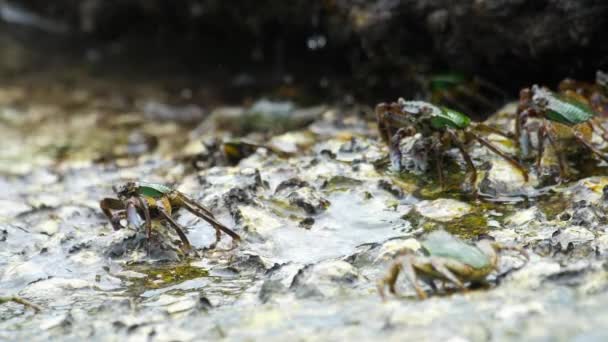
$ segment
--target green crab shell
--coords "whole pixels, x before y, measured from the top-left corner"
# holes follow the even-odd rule
[[[448,127],[456,129],[463,129],[470,125],[470,118],[464,114],[455,110],[450,109],[442,106],[439,114],[434,116],[431,120],[431,124],[432,124],[434,128],[439,129],[443,128]]]
[[[537,88],[534,95],[544,99],[548,102],[545,107],[547,118],[553,121],[570,126],[571,126],[586,122],[593,118],[595,114],[592,109],[583,103],[580,102],[573,99],[569,99],[541,88]]]
[[[470,245],[444,231],[436,231],[429,234],[427,238],[421,243],[423,248],[427,255],[431,256],[435,256],[453,259],[477,269],[482,269],[490,266],[490,259],[478,248],[476,246]]]
[[[140,182],[138,188],[138,193],[141,195],[146,197],[159,198],[173,191],[174,190],[162,184],[142,182]]]

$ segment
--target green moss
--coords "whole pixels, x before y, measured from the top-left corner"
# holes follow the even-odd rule
[[[402,219],[409,221],[413,227],[421,228],[428,232],[439,229],[443,229],[453,234],[463,238],[469,239],[488,232],[489,228],[487,224],[486,211],[491,206],[484,203],[474,206],[474,212],[448,222],[441,222],[428,219],[422,216],[414,210],[402,216]]]
[[[352,178],[340,175],[329,178],[322,186],[323,190],[331,192],[338,191],[346,191],[360,186],[363,182],[359,180]]]
[[[171,264],[158,267],[147,267],[150,265],[139,265],[126,267],[127,269],[141,273],[146,275],[142,278],[129,278],[133,283],[132,287],[136,289],[155,289],[170,286],[188,280],[208,276],[208,271],[202,268],[191,266],[188,264]]]

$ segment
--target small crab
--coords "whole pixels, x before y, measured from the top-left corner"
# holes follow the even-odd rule
[[[596,73],[596,79],[595,83],[586,82],[575,80],[569,78],[565,79],[559,83],[558,88],[560,93],[570,93],[578,97],[582,97],[583,101],[587,102],[598,114],[605,117],[608,116],[608,74],[598,70]]]
[[[544,143],[546,138],[556,152],[559,163],[560,179],[567,179],[567,163],[564,155],[557,145],[558,134],[555,125],[560,125],[569,129],[576,140],[602,159],[608,162],[608,156],[584,137],[584,130],[599,132],[603,139],[607,140],[608,134],[601,124],[596,124],[596,113],[588,104],[584,97],[568,90],[561,93],[556,93],[544,87],[535,85],[530,88],[525,88],[521,90],[515,125],[515,131],[521,155],[525,159],[530,153],[530,130],[527,118],[534,117],[542,118],[542,122],[537,131],[538,141],[536,161],[537,169],[540,169],[541,161],[544,151]]]
[[[141,182],[128,182],[120,187],[112,187],[119,198],[105,198],[100,201],[101,210],[109,218],[114,230],[122,229],[120,222],[124,218],[129,223],[137,228],[145,224],[147,233],[147,239],[151,239],[152,229],[151,220],[158,218],[166,220],[175,230],[182,242],[182,248],[187,251],[192,248],[183,228],[171,217],[172,213],[182,207],[211,224],[216,231],[216,240],[214,246],[220,241],[222,232],[228,235],[235,241],[240,241],[239,235],[216,220],[213,214],[207,209],[182,193],[167,186],[161,184]]]
[[[437,289],[433,280],[439,280],[452,283],[462,290],[466,290],[465,283],[470,282],[484,283],[487,276],[497,269],[499,257],[498,251],[510,249],[516,250],[528,260],[528,254],[520,248],[504,246],[489,239],[482,239],[474,245],[468,244],[444,231],[431,232],[426,239],[421,242],[424,255],[416,255],[409,251],[399,257],[391,266],[387,276],[378,283],[378,288],[381,298],[385,298],[384,290],[387,285],[390,292],[396,295],[395,284],[401,271],[405,273],[406,278],[414,287],[419,299],[424,299],[428,296],[416,280],[419,278],[429,285],[433,290]]]
[[[8,302],[12,302],[17,303],[30,308],[37,312],[41,311],[41,310],[40,306],[39,306],[21,298],[13,296],[9,297],[0,297],[0,304],[3,304]]]
[[[513,158],[507,155],[477,132],[481,130],[489,131],[510,138],[507,134],[501,132],[497,129],[481,123],[472,122],[470,118],[464,114],[455,110],[444,107],[439,107],[427,102],[419,101],[406,101],[401,98],[396,102],[390,103],[381,103],[377,105],[375,111],[380,135],[389,146],[391,156],[398,156],[391,158],[392,162],[400,159],[399,145],[402,138],[420,133],[424,137],[430,137],[430,148],[435,153],[437,172],[440,184],[443,189],[445,185],[443,173],[443,155],[455,145],[460,152],[471,174],[470,178],[471,190],[475,187],[477,176],[476,168],[465,148],[468,142],[475,140],[514,166],[523,176],[527,182],[528,174],[525,168]]]

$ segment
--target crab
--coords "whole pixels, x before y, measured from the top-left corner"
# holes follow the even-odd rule
[[[19,297],[12,296],[10,297],[0,297],[0,304],[11,302],[17,303],[29,308],[33,309],[36,312],[40,312],[41,310],[40,306],[37,305],[30,302]]]
[[[521,158],[529,157],[531,148],[530,137],[530,127],[527,120],[531,117],[536,117],[541,119],[540,127],[536,131],[538,138],[536,161],[537,169],[540,169],[546,139],[556,152],[559,163],[560,179],[567,179],[567,163],[563,152],[558,146],[558,133],[557,128],[561,127],[567,129],[577,141],[603,160],[608,162],[608,156],[584,137],[591,132],[599,132],[603,139],[607,141],[608,135],[604,127],[596,121],[596,113],[584,97],[570,90],[566,90],[561,93],[556,93],[545,87],[535,85],[530,88],[525,88],[520,91],[520,96],[515,124],[516,139],[519,145]]]
[[[477,177],[477,171],[470,156],[466,150],[465,145],[473,140],[477,141],[482,145],[514,166],[522,175],[524,179],[528,182],[528,174],[525,168],[517,161],[503,152],[489,141],[480,135],[479,131],[484,130],[510,138],[508,135],[495,128],[480,123],[472,122],[470,118],[461,112],[445,107],[439,107],[427,102],[419,101],[406,101],[401,98],[397,102],[389,103],[381,103],[377,105],[375,111],[380,135],[389,148],[392,157],[393,165],[395,160],[400,160],[399,144],[403,138],[420,133],[424,137],[430,137],[430,149],[435,153],[437,173],[441,187],[445,187],[443,171],[443,154],[454,146],[458,148],[465,162],[470,173],[470,188],[474,189]]]
[[[572,96],[578,97],[589,104],[597,113],[604,117],[608,116],[608,74],[598,70],[596,73],[596,79],[595,83],[586,82],[574,80],[569,78],[565,79],[559,83],[558,88],[560,93],[568,93]]]
[[[528,260],[528,254],[521,248],[503,245],[488,239],[482,239],[474,245],[468,244],[444,231],[433,231],[421,243],[424,255],[417,255],[408,250],[404,253],[390,266],[388,274],[378,284],[378,290],[382,298],[385,298],[385,286],[392,294],[396,295],[395,285],[399,275],[403,271],[407,279],[413,286],[419,299],[424,299],[428,296],[418,282],[419,278],[429,285],[433,290],[437,290],[434,280],[453,283],[461,290],[466,290],[465,283],[485,283],[488,275],[497,269],[500,251],[509,249],[517,251]]]
[[[181,207],[208,222],[216,230],[216,240],[212,248],[220,241],[222,232],[230,236],[236,242],[240,241],[240,237],[237,233],[220,223],[209,210],[182,193],[162,184],[142,182],[128,182],[123,185],[112,188],[119,198],[105,198],[100,201],[100,208],[110,221],[115,230],[121,229],[121,220],[126,219],[128,223],[138,228],[145,224],[148,241],[152,234],[152,219],[164,219],[173,227],[182,242],[182,249],[186,251],[191,250],[191,245],[182,227],[170,216]]]

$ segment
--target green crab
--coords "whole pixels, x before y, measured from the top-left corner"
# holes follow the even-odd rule
[[[470,190],[475,188],[477,177],[477,170],[471,158],[466,149],[468,142],[477,141],[495,154],[513,165],[528,182],[528,174],[525,168],[513,158],[504,153],[490,142],[479,134],[480,130],[487,131],[509,138],[507,134],[485,124],[473,122],[469,117],[462,113],[446,107],[441,107],[424,101],[406,101],[401,97],[397,102],[377,104],[375,111],[379,132],[384,142],[388,144],[392,163],[394,167],[400,170],[401,152],[399,148],[400,141],[406,137],[414,136],[418,133],[429,139],[431,152],[435,153],[437,173],[441,187],[445,188],[443,161],[444,154],[454,146],[459,149],[470,175]]]
[[[390,292],[396,295],[395,284],[401,271],[405,273],[406,278],[414,287],[419,299],[424,299],[428,296],[417,281],[418,277],[429,285],[433,290],[437,289],[433,280],[439,280],[452,283],[462,290],[466,290],[465,283],[470,282],[484,283],[487,276],[497,269],[500,251],[509,249],[517,251],[528,260],[528,254],[521,248],[504,246],[489,239],[482,239],[474,245],[468,244],[444,231],[436,231],[429,234],[427,238],[421,242],[424,255],[415,255],[410,251],[399,257],[391,266],[387,275],[378,284],[378,288],[381,298],[385,298],[384,290],[387,285]]]
[[[216,240],[214,246],[220,241],[222,232],[228,235],[235,241],[240,241],[239,235],[216,220],[213,214],[207,209],[182,193],[167,186],[161,184],[142,182],[128,182],[121,186],[112,188],[119,198],[105,198],[100,201],[100,208],[109,219],[114,229],[117,230],[122,228],[120,221],[125,218],[128,223],[138,228],[145,224],[148,239],[151,239],[152,229],[151,219],[164,219],[173,227],[182,242],[182,249],[188,251],[192,248],[183,228],[170,215],[182,207],[211,224],[216,231]]]
[[[20,304],[26,307],[28,307],[32,309],[36,312],[40,312],[41,310],[40,306],[37,305],[18,297],[12,296],[10,297],[0,297],[0,304],[9,303],[7,302],[12,302]]]
[[[522,158],[528,157],[531,149],[530,136],[531,129],[528,124],[528,119],[532,117],[541,118],[541,124],[537,131],[538,141],[536,161],[537,170],[541,168],[541,161],[544,151],[545,138],[556,151],[559,163],[560,179],[567,179],[567,163],[565,155],[558,145],[558,128],[562,127],[571,133],[577,142],[586,147],[598,157],[608,162],[608,156],[585,137],[595,131],[599,132],[604,141],[608,141],[608,131],[597,121],[596,112],[585,97],[568,88],[577,87],[567,82],[561,84],[562,91],[558,94],[546,88],[534,85],[530,88],[525,88],[520,91],[520,96],[515,124],[515,131]]]

